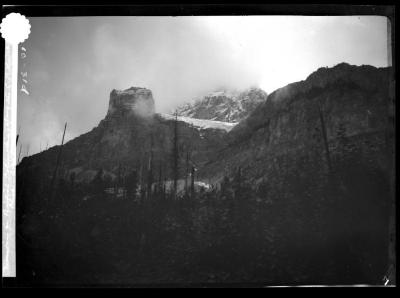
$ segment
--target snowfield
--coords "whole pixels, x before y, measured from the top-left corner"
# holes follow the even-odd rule
[[[177,119],[179,121],[185,122],[190,124],[194,126],[195,128],[200,129],[217,129],[224,130],[228,132],[235,126],[237,125],[237,122],[233,123],[218,121],[212,120],[198,119],[187,117],[182,116],[178,116]],[[173,115],[161,113],[159,115],[163,118],[169,120],[175,120],[175,116]]]

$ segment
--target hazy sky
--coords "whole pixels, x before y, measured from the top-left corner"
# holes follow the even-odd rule
[[[18,126],[21,142],[24,146],[21,157],[26,154],[26,148],[29,143],[29,154],[38,152],[42,148],[60,143],[64,123],[68,122],[66,141],[92,129],[104,118],[108,107],[109,95],[112,89],[126,89],[132,86],[146,87],[152,90],[158,112],[168,112],[177,105],[220,87],[241,89],[252,86],[259,86],[269,93],[289,83],[305,79],[308,75],[320,67],[326,66],[330,67],[342,62],[359,65],[367,64],[379,67],[388,66],[387,43],[387,19],[383,17],[367,16],[338,17],[264,16],[230,17],[134,17],[30,18],[31,32],[29,39],[22,44],[28,57],[20,60],[19,71],[27,71],[29,95],[19,91],[18,100]]]

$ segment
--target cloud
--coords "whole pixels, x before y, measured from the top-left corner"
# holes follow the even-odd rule
[[[115,88],[123,89],[133,86],[150,88],[153,92],[157,110],[161,112],[165,112],[176,106],[201,94],[221,86],[243,88],[256,83],[258,79],[251,67],[232,53],[232,48],[223,41],[216,39],[197,19],[164,17],[148,19],[127,20],[125,24],[130,30],[121,31],[121,25],[104,24],[96,30],[93,43],[95,62],[95,80],[112,82]]]
[[[133,86],[151,88],[157,112],[169,112],[178,105],[221,87],[239,89],[260,85],[269,93],[289,83],[304,79],[313,71],[322,66],[332,66],[341,62],[387,66],[386,18],[380,17],[313,17],[277,16],[227,17],[93,17],[71,18],[29,18],[32,26],[30,38],[22,45],[27,49],[26,70],[28,74],[30,96],[23,95],[18,100],[18,125],[23,133],[24,142],[40,145],[40,140],[48,138],[51,144],[60,142],[64,123],[68,122],[66,140],[70,139],[88,131],[97,125],[107,112],[111,89],[126,89]]]

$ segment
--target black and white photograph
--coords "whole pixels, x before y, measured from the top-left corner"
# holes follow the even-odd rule
[[[8,52],[15,56],[15,103],[10,111],[4,104],[3,147],[12,149],[12,180],[3,167],[3,281],[5,261],[14,259],[13,287],[256,287],[297,286],[396,286],[395,225],[395,128],[394,7],[379,7],[356,14],[345,13],[346,6],[335,13],[290,11],[290,4],[286,12],[268,14],[268,5],[259,13],[215,13],[210,5],[205,12],[186,14],[184,9],[166,10],[151,8],[119,7],[116,14],[97,8],[95,15],[68,8],[68,15],[60,15],[61,8],[46,16],[18,9],[3,10],[2,41],[5,48],[4,99],[8,93]],[[17,13],[29,26],[29,34],[12,44],[7,41],[5,16],[11,12]],[[15,199],[14,238],[9,238],[4,217],[13,214],[5,210],[7,196]],[[6,181],[14,181],[15,187],[6,187]],[[14,115],[14,126],[7,125]],[[6,129],[15,128],[7,137]]]

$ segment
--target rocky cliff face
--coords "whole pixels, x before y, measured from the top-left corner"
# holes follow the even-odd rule
[[[322,68],[313,73],[304,81],[291,84],[272,93],[265,102],[246,119],[237,125],[229,134],[230,144],[202,170],[202,176],[213,176],[215,181],[219,179],[226,173],[233,172],[236,168],[240,167],[246,170],[249,176],[256,180],[260,181],[274,175],[280,175],[275,166],[282,165],[280,160],[284,159],[288,170],[296,165],[296,161],[306,158],[313,164],[319,163],[322,169],[326,169],[328,163],[324,141],[323,130],[325,130],[330,157],[334,163],[335,158],[340,158],[343,147],[343,142],[350,142],[377,166],[384,167],[386,136],[388,129],[391,94],[390,69],[367,66],[354,66],[346,64],[340,64],[333,68]],[[322,116],[325,128],[321,124]]]
[[[60,169],[61,177],[68,178],[73,172],[77,181],[91,181],[97,172],[101,169],[114,180],[121,172],[126,173],[134,169],[138,171],[146,172],[151,154],[154,169],[158,174],[161,170],[164,178],[170,178],[172,170],[172,156],[175,120],[172,116],[168,117],[154,113],[154,101],[151,91],[144,88],[133,87],[122,91],[113,90],[110,94],[109,108],[106,116],[93,130],[74,139],[64,145],[61,158],[62,164]],[[225,145],[226,130],[217,126],[198,127],[179,118],[177,122],[180,172],[183,176],[186,158],[186,152],[190,151],[191,161],[198,167],[202,166],[214,152]],[[27,170],[37,171],[38,175],[49,180],[53,173],[60,146],[55,146],[46,151],[24,159],[18,167],[18,173],[20,174]]]
[[[109,109],[108,107],[107,117],[112,117],[112,116],[128,114],[133,113],[137,116],[143,117],[147,118],[152,116],[155,112],[154,101],[151,91],[145,88],[136,87],[132,87],[122,91],[113,89],[110,94]]]
[[[310,164],[320,165],[319,169],[326,172],[328,165],[324,135],[325,130],[327,144],[332,165],[341,156],[344,149],[350,143],[377,167],[385,167],[386,150],[389,113],[391,109],[391,69],[341,64],[333,68],[321,68],[309,76],[306,80],[294,83],[277,90],[264,99],[265,94],[256,88],[231,98],[225,94],[214,95],[185,111],[187,115],[199,117],[201,113],[209,113],[204,118],[232,120],[224,109],[215,109],[216,106],[229,106],[234,97],[243,109],[242,112],[254,111],[232,129],[218,129],[219,125],[204,125],[200,128],[189,122],[182,116],[178,121],[179,146],[181,151],[180,164],[185,164],[184,152],[190,151],[194,162],[199,170],[199,177],[213,183],[219,182],[224,175],[234,172],[240,166],[253,181],[262,181],[272,176],[279,175],[283,159],[287,171],[296,166],[298,160],[307,159]],[[93,178],[95,172],[101,168],[115,177],[122,167],[139,169],[149,158],[149,152],[153,150],[153,162],[161,167],[165,167],[167,177],[171,175],[171,161],[174,133],[174,119],[154,113],[154,100],[149,89],[133,87],[123,91],[113,90],[110,95],[110,103],[107,115],[95,129],[63,145],[63,169],[66,174],[75,172],[85,179]],[[23,160],[19,167],[20,171],[28,166],[32,168],[42,168],[48,177],[52,175],[59,145],[46,151]],[[235,116],[234,120],[241,119],[240,113]],[[211,115],[212,111],[225,113]],[[324,123],[322,127],[321,117]]]
[[[205,119],[232,123],[239,122],[247,117],[252,112],[253,112],[258,105],[266,100],[267,96],[266,92],[258,88],[253,87],[241,92],[236,91],[222,90],[211,93],[201,98],[196,100],[192,103],[188,103],[178,108],[178,115],[181,116],[199,119]]]

